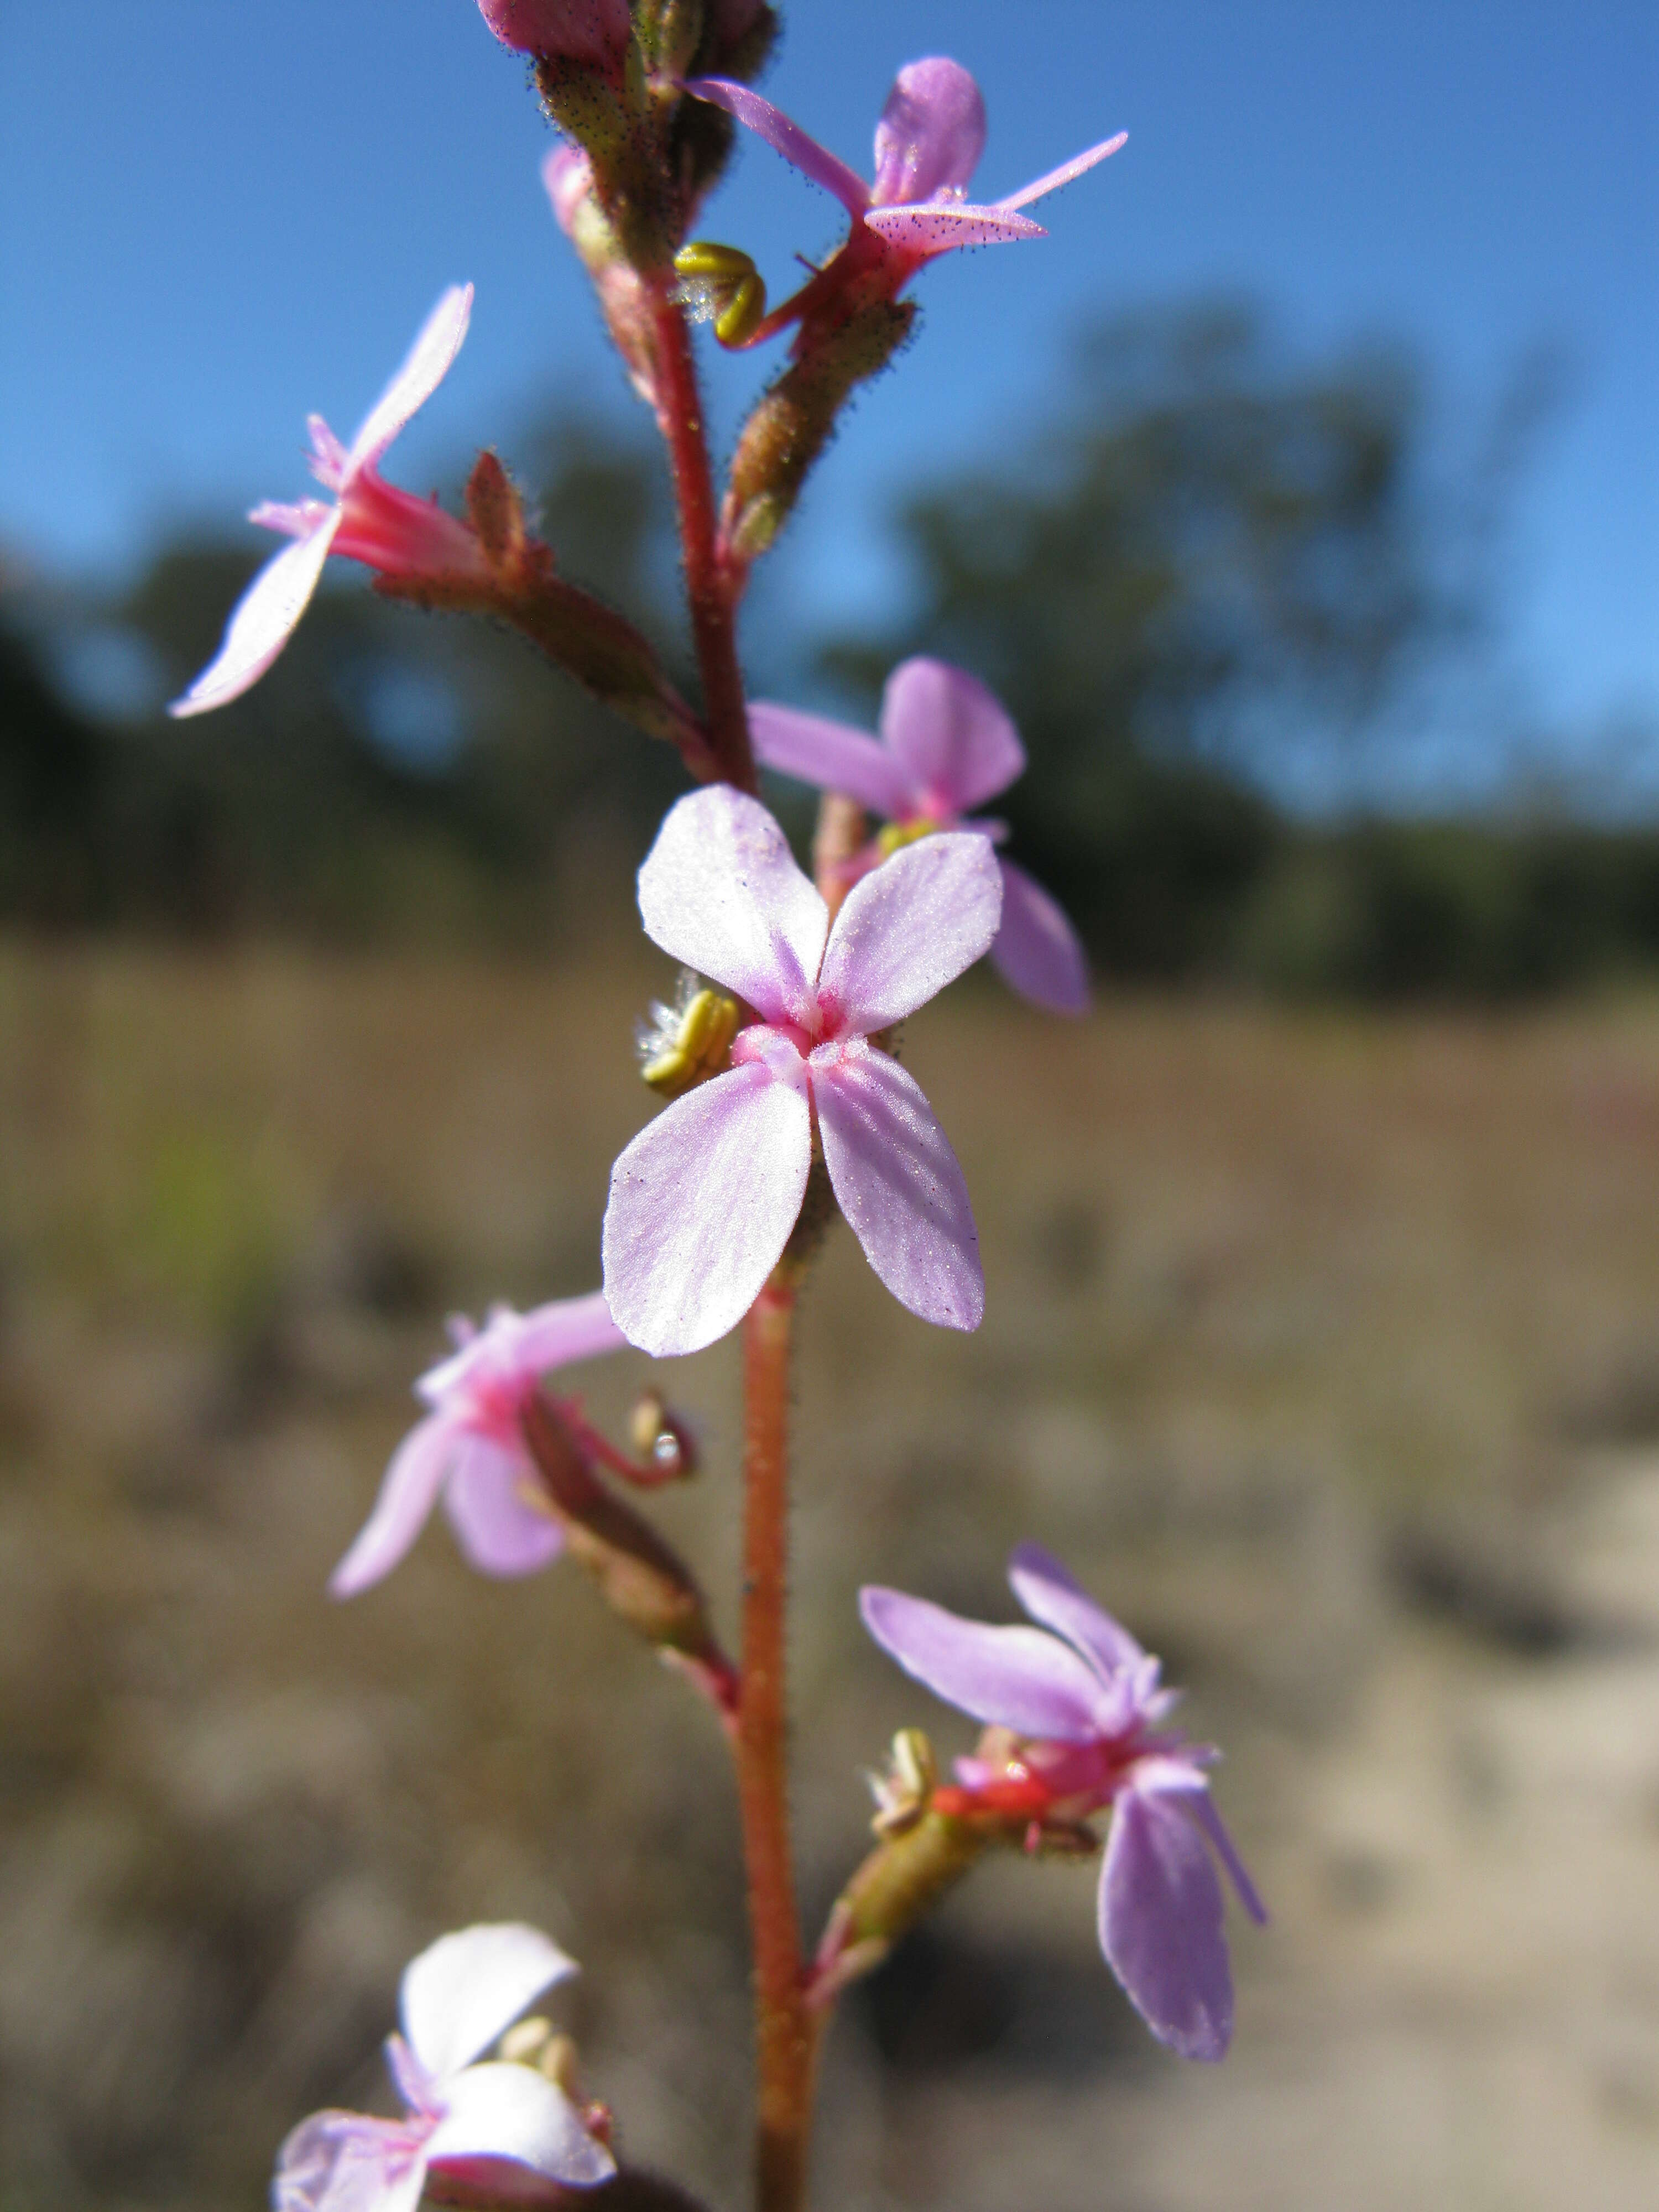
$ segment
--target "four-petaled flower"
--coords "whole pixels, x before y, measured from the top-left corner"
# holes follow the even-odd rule
[[[471,285],[447,289],[426,321],[402,366],[346,448],[319,416],[309,417],[312,473],[336,497],[333,504],[310,498],[289,504],[264,502],[251,510],[249,520],[295,539],[261,569],[231,615],[219,653],[168,711],[175,716],[192,715],[226,705],[252,687],[276,659],[313,594],[330,552],[355,559],[390,577],[484,576],[488,571],[474,532],[439,506],[386,483],[377,465],[398,434],[443,380],[465,338],[473,294]]]
[[[693,1352],[726,1333],[751,1305],[781,1255],[802,1206],[817,1135],[835,1196],[879,1279],[909,1310],[941,1325],[973,1329],[983,1316],[983,1281],[971,1208],[958,1163],[918,1085],[872,1038],[921,1006],[984,953],[996,933],[1002,888],[989,844],[981,836],[949,833],[911,845],[855,886],[830,929],[825,902],[796,866],[781,830],[762,805],[724,786],[688,795],[671,811],[639,874],[640,906],[647,933],[666,952],[738,995],[759,1018],[734,1039],[731,1068],[678,1098],[637,1136],[615,1163],[604,1228],[604,1282],[611,1312],[630,1341],[659,1356]]]
[[[594,2187],[616,2173],[615,2160],[569,2096],[531,2066],[507,2062],[476,2063],[541,1992],[579,1971],[574,1963],[546,1936],[525,1924],[480,1924],[442,1937],[411,1962],[402,1978],[401,2033],[387,2039],[387,2063],[407,2109],[401,2121],[335,2110],[315,2113],[294,2130],[281,2146],[271,2189],[272,2212],[413,2212],[429,2185],[449,2203],[557,2204],[564,2189]]]
[[[991,1728],[977,1757],[957,1761],[959,1788],[934,1793],[939,1811],[1004,1817],[1012,1824],[1076,1823],[1109,1804],[1113,1817],[1099,1888],[1098,1932],[1105,1957],[1156,2036],[1189,2058],[1220,2059],[1231,2037],[1233,1997],[1214,1850],[1251,1917],[1265,1920],[1263,1906],[1212,1802],[1205,1769],[1218,1754],[1159,1729],[1176,1697],[1158,1686],[1159,1666],[1042,1547],[1027,1543],[1012,1553],[1009,1581],[1036,1627],[983,1625],[889,1588],[865,1588],[860,1607],[869,1632],[908,1674]]]
[[[794,296],[763,319],[747,343],[759,343],[793,321],[801,321],[804,333],[848,284],[882,271],[884,290],[892,297],[926,261],[955,248],[1042,236],[1042,227],[1018,211],[1073,180],[1123,145],[1127,134],[1118,133],[999,202],[969,204],[965,193],[985,145],[986,118],[983,100],[971,74],[950,58],[930,56],[900,70],[876,128],[874,180],[869,185],[767,100],[740,83],[715,76],[689,79],[686,90],[726,110],[795,167],[839,199],[853,221],[847,244]]]
[[[895,668],[884,691],[879,740],[834,721],[778,705],[757,702],[748,711],[756,754],[765,764],[823,789],[843,793],[894,823],[907,837],[961,828],[1000,842],[1006,832],[1000,823],[963,818],[1021,775],[1027,762],[1018,732],[994,694],[969,673],[934,659],[915,657]],[[1080,1014],[1088,1007],[1087,969],[1082,949],[1064,913],[1031,877],[1007,860],[999,860],[1003,884],[1001,923],[990,957],[1010,986],[1034,1002],[1057,1012]],[[860,872],[880,859],[879,843],[856,863]]]
[[[548,1370],[622,1347],[627,1340],[612,1320],[601,1292],[583,1297],[550,1303],[524,1315],[497,1305],[481,1331],[463,1320],[451,1323],[459,1341],[456,1352],[418,1378],[416,1392],[433,1410],[404,1439],[390,1462],[371,1516],[330,1581],[333,1595],[351,1596],[385,1577],[409,1551],[440,1496],[466,1559],[483,1572],[497,1577],[523,1576],[545,1567],[563,1548],[562,1527],[541,1500],[520,1423],[521,1410]]]

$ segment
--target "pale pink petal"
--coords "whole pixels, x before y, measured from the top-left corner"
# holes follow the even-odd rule
[[[541,165],[541,177],[559,226],[569,236],[581,205],[592,189],[592,175],[591,163],[584,149],[565,143],[548,153]]]
[[[310,497],[295,502],[261,501],[248,511],[247,520],[261,527],[270,529],[295,538],[307,538],[336,511],[331,504]]]
[[[824,946],[829,916],[823,899],[797,866],[779,826],[759,802],[721,784],[687,795],[672,808],[638,875],[639,904],[646,933],[665,951],[699,973],[736,992],[769,1021],[802,1021],[811,1015],[811,988]]]
[[[934,659],[917,656],[895,668],[884,689],[880,720],[881,738],[904,769],[914,788],[945,816],[964,814],[1012,784],[1026,767],[1026,754],[1011,717],[987,686],[967,672]]]
[[[995,208],[946,201],[934,201],[916,205],[871,209],[863,218],[867,226],[889,242],[909,252],[930,258],[957,249],[1037,238],[1047,234],[1042,227],[1028,218]]]
[[[602,1290],[578,1297],[549,1302],[519,1317],[516,1355],[524,1370],[540,1374],[624,1347],[627,1341],[611,1315]]]
[[[314,413],[307,417],[307,426],[313,449],[309,462],[313,475],[329,489],[337,493],[342,489],[350,465],[350,455],[323,416]]]
[[[1060,189],[1121,149],[1127,142],[1127,131],[1120,131],[1110,138],[1094,146],[995,204],[997,210],[1006,211],[1017,210]]]
[[[449,1418],[435,1413],[419,1423],[404,1438],[390,1462],[371,1516],[331,1577],[328,1589],[337,1598],[353,1596],[385,1577],[408,1553],[429,1516],[457,1448],[458,1432]]]
[[[548,2202],[550,2192],[530,2187],[532,2176],[546,2185],[587,2188],[606,2180],[617,2171],[611,2153],[588,2131],[573,2100],[533,2069],[519,2063],[493,2063],[467,2068],[448,2084],[447,2112],[426,2147],[434,2192],[453,2203],[476,2190],[482,2203]]]
[[[248,690],[276,659],[313,594],[341,520],[338,508],[325,508],[312,532],[282,550],[258,574],[231,615],[219,653],[167,711],[178,719],[223,707]]]
[[[697,98],[723,108],[811,179],[832,193],[856,217],[868,204],[869,192],[863,180],[771,103],[743,84],[714,76],[687,79],[684,88]]]
[[[1060,1635],[1097,1668],[1106,1681],[1139,1669],[1146,1656],[1137,1641],[1093,1600],[1049,1553],[1033,1541],[1019,1545],[1011,1557],[1008,1579],[1024,1609],[1034,1620]]]
[[[990,951],[994,963],[1013,990],[1048,1011],[1073,1016],[1087,1012],[1090,999],[1087,964],[1082,946],[1063,910],[1029,874],[1011,861],[1000,860],[1004,894],[1000,925]]]
[[[891,1026],[935,995],[987,951],[997,931],[1001,903],[1001,877],[989,842],[969,832],[933,835],[902,848],[856,884],[836,917],[818,977],[819,1004],[837,1011],[842,1033],[866,1034]]]
[[[879,1279],[908,1310],[933,1324],[969,1330],[977,1328],[983,1315],[984,1282],[971,1206],[957,1160],[917,1084],[894,1060],[860,1040],[816,1049],[810,1061],[825,1162],[837,1202]]]
[[[945,57],[930,57],[906,64],[898,71],[875,132],[875,178],[870,198],[876,207],[932,200],[942,193],[960,194],[969,185],[983,150],[987,129],[985,106],[975,80],[963,66]]]
[[[860,1614],[869,1632],[907,1672],[947,1701],[983,1723],[1006,1726],[1023,1736],[1055,1741],[1087,1742],[1096,1736],[1099,1686],[1092,1670],[1061,1642],[1037,1629],[981,1624],[896,1589],[868,1585],[860,1592]]]
[[[1188,2058],[1215,2061],[1224,2057],[1231,2034],[1234,1996],[1224,1932],[1222,1891],[1205,1839],[1182,1808],[1183,1798],[1128,1790],[1116,1800],[1099,1891],[1099,1933],[1103,1951],[1134,2005],[1159,2039]]]
[[[524,1923],[481,1923],[443,1936],[421,1954],[405,1970],[401,1984],[401,2014],[406,2039],[427,2072],[442,2085],[494,2043],[542,1991],[578,1972],[576,1963],[542,1932]]]
[[[507,1579],[542,1571],[561,1554],[565,1543],[562,1527],[544,1502],[539,1501],[534,1474],[524,1455],[479,1436],[462,1437],[443,1497],[444,1508],[466,1560],[481,1573]]]
[[[311,2116],[291,2131],[279,2150],[270,2191],[271,2212],[414,2212],[422,2192],[426,2170],[425,2124],[392,2122],[342,2111],[325,2111]]]
[[[748,709],[750,731],[756,754],[764,765],[823,789],[843,793],[889,818],[902,819],[915,810],[915,795],[903,767],[872,737],[828,719],[765,702],[753,702]]]
[[[738,1066],[689,1092],[648,1124],[620,1156],[613,1169],[602,1236],[605,1294],[613,1315],[629,1340],[658,1358],[691,1352],[724,1335],[743,1317],[776,1263],[800,1210],[811,1158],[811,1121],[803,1062],[799,1084],[779,1079],[763,1061]]]
[[[360,428],[349,450],[346,468],[350,474],[379,460],[401,429],[434,392],[449,369],[466,335],[473,295],[472,285],[450,287],[442,295],[417,336],[406,359]]]

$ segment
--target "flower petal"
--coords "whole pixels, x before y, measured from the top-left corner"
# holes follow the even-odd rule
[[[758,1294],[799,1217],[811,1159],[811,1122],[804,1062],[798,1082],[780,1079],[763,1060],[741,1065],[689,1092],[649,1123],[617,1159],[602,1231],[605,1292],[611,1310],[629,1341],[659,1358],[690,1352],[711,1343],[734,1327]]]
[[[310,2116],[290,2132],[279,2149],[270,2193],[271,2212],[414,2212],[422,2195],[426,2170],[425,2124],[392,2122],[343,2111],[325,2111]]]
[[[1099,143],[994,204],[1000,211],[1015,210],[1060,189],[1121,149],[1127,140],[1127,131],[1120,131],[1109,139]]]
[[[684,88],[695,97],[723,108],[812,180],[831,192],[855,218],[869,203],[869,191],[863,180],[770,102],[742,84],[716,76],[686,79]]]
[[[1024,1611],[1036,1621],[1061,1636],[1092,1665],[1107,1683],[1138,1669],[1146,1656],[1135,1639],[1094,1601],[1054,1557],[1035,1541],[1019,1544],[1011,1556],[1008,1579]]]
[[[967,69],[946,57],[928,57],[904,65],[896,75],[875,132],[875,179],[870,197],[875,207],[908,204],[966,190],[982,153],[987,132],[986,110],[977,83]]]
[[[805,1019],[828,930],[828,911],[817,891],[797,866],[777,823],[760,803],[722,784],[692,793],[671,809],[638,875],[639,904],[646,932],[661,948],[689,967],[738,993],[768,1021]]]
[[[480,1923],[441,1937],[409,1964],[402,1978],[400,2003],[404,2033],[418,2061],[438,2083],[444,2084],[495,2041],[543,1990],[579,1972],[576,1963],[541,1931],[523,1923]]]
[[[478,1436],[462,1438],[444,1495],[445,1510],[464,1554],[475,1570],[494,1577],[510,1578],[539,1571],[558,1557],[564,1547],[563,1528],[549,1508],[537,1502],[535,1478],[523,1455]]]
[[[930,258],[958,249],[1046,236],[1043,228],[1028,218],[995,208],[945,200],[910,206],[872,209],[863,218],[867,227],[888,241],[918,257]]]
[[[872,737],[830,720],[766,702],[750,703],[748,725],[757,756],[765,765],[822,789],[842,793],[890,818],[901,819],[917,810],[912,781],[886,747]]]
[[[549,2185],[589,2187],[606,2180],[617,2171],[611,2153],[587,2130],[575,2105],[565,2094],[528,2065],[492,2063],[465,2069],[447,2086],[447,2111],[427,2146],[431,2191],[448,2203],[465,2202],[475,2189],[481,2204],[549,2201],[549,2192],[526,2186],[532,2176]]]
[[[1087,963],[1080,942],[1062,909],[1034,879],[1015,864],[1002,859],[1003,900],[1000,927],[991,950],[992,961],[1012,989],[1048,1011],[1071,1016],[1087,1012],[1090,999]]]
[[[313,531],[283,549],[260,570],[231,614],[219,653],[167,711],[179,719],[223,707],[250,689],[276,659],[313,596],[342,518],[338,507],[323,509]]]
[[[448,371],[466,336],[473,296],[472,285],[452,286],[443,294],[420,331],[406,358],[358,430],[347,457],[348,477],[378,461],[405,424],[431,395]]]
[[[863,1036],[890,1026],[924,1004],[981,957],[994,939],[1000,915],[1001,878],[989,841],[969,831],[930,836],[902,848],[855,884],[836,918],[818,975],[819,1005],[838,1010],[847,1031]]]
[[[434,1413],[422,1420],[404,1438],[389,1463],[370,1516],[330,1578],[329,1591],[336,1598],[351,1597],[381,1579],[403,1559],[417,1538],[436,1500],[459,1441],[456,1427],[447,1417]]]
[[[517,1355],[525,1370],[540,1374],[624,1347],[627,1340],[611,1316],[602,1289],[582,1296],[548,1302],[520,1317]]]
[[[1189,2059],[1218,2060],[1225,2055],[1232,2028],[1233,1990],[1223,1927],[1223,1893],[1204,1838],[1183,1808],[1185,1795],[1146,1794],[1131,1788],[1116,1799],[1099,1892],[1099,1933],[1103,1951],[1132,2001],[1158,2038]]]
[[[1243,1909],[1258,1925],[1266,1924],[1270,1916],[1222,1820],[1206,1784],[1182,1799],[1189,1815],[1202,1826],[1228,1872]]]
[[[837,1202],[879,1279],[908,1310],[933,1324],[971,1331],[983,1319],[984,1281],[971,1204],[957,1160],[920,1087],[898,1063],[861,1040],[817,1048],[810,1060],[824,1158]]]
[[[860,1591],[860,1612],[869,1633],[909,1674],[945,1699],[981,1722],[1007,1727],[1024,1737],[1083,1743],[1095,1739],[1099,1686],[1091,1670],[1060,1641],[1037,1629],[973,1622],[926,1601],[890,1588],[867,1586]]]
[[[934,659],[916,656],[900,664],[889,677],[884,695],[880,721],[882,739],[905,770],[922,806],[947,817],[965,813],[1011,785],[1026,769],[1026,753],[1010,716],[988,687],[967,672]]]

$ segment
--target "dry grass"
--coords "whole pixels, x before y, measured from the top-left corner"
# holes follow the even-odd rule
[[[627,1643],[571,1571],[503,1589],[469,1578],[438,1531],[384,1589],[337,1609],[320,1585],[362,1514],[447,1308],[591,1288],[607,1164],[642,1118],[628,1024],[661,974],[618,959],[552,975],[446,963],[12,947],[0,959],[0,2202],[9,2212],[161,2200],[192,2206],[257,2201],[276,2137],[310,2105],[368,2094],[400,1962],[443,1925],[517,1913],[544,1922],[587,1966],[574,2023],[632,2147],[734,2205],[740,2198],[744,1971],[726,1776],[703,1714]],[[888,1302],[842,1234],[807,1301],[799,1392],[798,1685],[804,1882],[820,1911],[860,1843],[860,1765],[903,1719],[960,1737],[860,1641],[851,1596],[873,1574],[969,1607],[999,1608],[1001,1554],[1026,1533],[1064,1552],[1194,1689],[1194,1721],[1234,1747],[1223,1795],[1249,1847],[1297,1905],[1279,1938],[1243,1937],[1243,2046],[1283,2053],[1322,1950],[1382,1878],[1324,1817],[1365,1746],[1401,1756],[1375,1699],[1425,1634],[1442,1687],[1523,1648],[1576,1649],[1579,1616],[1553,1580],[1550,1545],[1581,1491],[1587,1437],[1645,1433],[1659,1405],[1659,1011],[1644,1001],[1490,1021],[1283,1013],[1228,1005],[1112,1004],[1076,1029],[1039,1021],[975,981],[912,1024],[904,1050],[962,1153],[980,1216],[990,1303],[977,1338],[927,1331]],[[1086,1878],[1006,1866],[989,1872],[842,2024],[830,2081],[826,2204],[1023,2207],[1021,2128],[1046,2121],[1045,2203],[1070,2205],[1297,2204],[1272,2125],[1243,2117],[1189,2187],[1143,2148],[1173,2075],[1143,2044],[1091,1948]],[[707,1437],[708,1471],[662,1512],[730,1610],[736,1405],[729,1346],[678,1365],[665,1379]],[[592,1370],[592,1405],[617,1415],[648,1371],[631,1357]],[[1110,2108],[1126,2149],[1114,2182],[1077,2115]],[[1474,1628],[1484,1643],[1412,1625],[1413,1599]]]

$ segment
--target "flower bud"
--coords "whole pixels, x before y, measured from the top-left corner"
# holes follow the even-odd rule
[[[490,29],[505,46],[538,58],[605,70],[620,69],[632,33],[628,0],[479,0],[480,10]]]

